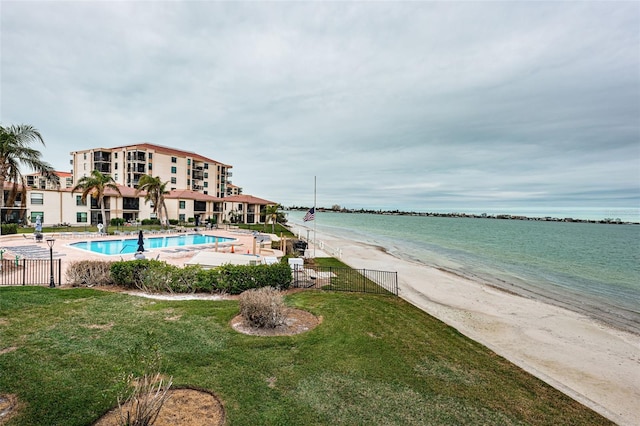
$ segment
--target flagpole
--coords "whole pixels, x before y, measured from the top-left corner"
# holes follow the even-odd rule
[[[313,256],[315,260],[316,254],[316,226],[317,220],[314,220],[314,249]],[[317,215],[316,202],[316,182],[317,178],[318,177],[314,176],[314,211]]]

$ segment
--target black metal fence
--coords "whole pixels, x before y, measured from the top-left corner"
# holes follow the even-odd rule
[[[0,260],[0,285],[50,285],[52,276],[55,285],[59,286],[61,283],[61,259],[54,259],[52,263],[49,259],[23,259],[18,260],[4,259]]]
[[[299,267],[293,270],[293,287],[304,288],[316,288],[326,290],[355,292],[398,295],[398,285],[397,272],[344,268],[313,266]]]

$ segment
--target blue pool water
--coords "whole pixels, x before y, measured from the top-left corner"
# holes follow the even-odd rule
[[[188,235],[155,237],[144,238],[144,245],[145,251],[154,249],[209,244],[221,243],[235,241],[235,239],[215,236],[211,236],[199,234],[186,234]],[[136,252],[138,247],[138,238],[130,238],[132,239],[111,240],[87,241],[69,244],[70,246],[95,253],[107,255],[131,254]]]

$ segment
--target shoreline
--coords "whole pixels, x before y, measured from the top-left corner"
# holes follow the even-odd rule
[[[565,289],[565,292],[555,292],[549,288],[534,286],[528,288],[497,278],[492,279],[475,275],[465,275],[464,273],[438,266],[428,264],[416,259],[406,259],[392,252],[385,250],[387,254],[397,259],[416,263],[428,268],[432,268],[457,277],[491,287],[497,290],[528,299],[535,300],[583,315],[604,326],[635,335],[640,337],[640,321],[636,319],[638,315],[623,308],[609,305],[600,305],[607,302],[595,299],[586,295],[578,295]],[[627,315],[621,315],[622,311]],[[617,311],[612,313],[612,309]]]
[[[633,425],[640,416],[640,407],[637,403],[640,398],[640,336],[611,326],[588,316],[537,298],[532,298],[415,261],[400,258],[376,246],[319,232],[316,238],[328,247],[340,249],[342,261],[355,268],[398,271],[399,297],[442,321],[559,390],[620,425]],[[291,226],[299,229],[298,223]]]

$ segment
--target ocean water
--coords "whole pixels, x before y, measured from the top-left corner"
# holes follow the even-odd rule
[[[399,216],[352,213],[316,212],[317,221],[303,224],[308,227],[317,226],[317,231],[383,247],[394,256],[416,261],[529,297],[536,298],[586,314],[596,319],[625,330],[640,334],[640,225],[624,225],[439,217]],[[304,212],[292,211],[288,213],[290,222],[301,225]]]

